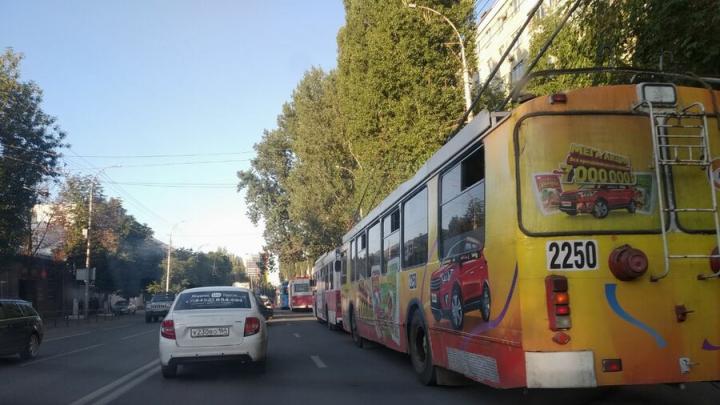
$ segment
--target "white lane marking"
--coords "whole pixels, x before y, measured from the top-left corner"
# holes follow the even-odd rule
[[[25,363],[20,364],[19,367],[24,367],[32,365],[38,363],[51,360],[58,358],[89,350],[105,345],[102,343],[67,352],[58,354],[48,357],[41,358]]]
[[[129,327],[135,325],[133,324],[126,324],[128,325],[124,325],[110,328],[104,328],[100,329],[103,331],[109,331],[124,328]]]
[[[296,332],[292,334],[297,338],[299,338],[302,336],[298,333]]]
[[[310,357],[311,359],[315,364],[318,368],[327,368],[327,365],[322,361],[318,355],[311,355]]]
[[[132,335],[126,336],[120,339],[121,340],[126,340],[135,337],[151,333],[158,333],[158,331],[156,330],[149,330],[151,331],[147,331],[138,333]]]
[[[92,332],[82,332],[84,333],[80,333],[71,335],[57,337],[45,339],[43,339],[43,343],[48,342],[50,342],[60,340],[74,337],[86,335],[90,334]]]
[[[83,405],[91,403],[95,404],[106,403],[116,398],[146,379],[151,375],[157,371],[157,367],[160,361],[158,359],[147,364],[134,371],[129,373],[102,387],[71,403],[71,405]],[[107,397],[103,398],[102,402],[96,400],[107,393],[111,393]],[[111,392],[117,388],[117,391]],[[116,397],[114,393],[118,393]],[[127,383],[127,385],[121,386]]]

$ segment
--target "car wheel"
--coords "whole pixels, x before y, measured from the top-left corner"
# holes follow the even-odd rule
[[[455,284],[452,291],[451,300],[451,316],[450,316],[452,325],[455,330],[461,330],[463,326],[464,321],[464,317],[463,300],[462,293],[459,285]]]
[[[631,200],[627,208],[628,212],[632,214],[633,213],[635,213],[637,208],[636,203],[634,200]]]
[[[416,311],[413,315],[411,322],[410,339],[409,345],[410,347],[410,355],[412,364],[418,378],[424,385],[436,385],[436,370],[432,363],[432,355],[426,326],[420,314]]]
[[[161,365],[161,372],[163,377],[166,378],[173,378],[177,376],[177,365],[169,365],[167,366]]]
[[[362,348],[364,344],[364,340],[359,334],[357,329],[357,325],[355,313],[355,309],[351,309],[350,318],[350,325],[352,338],[354,343],[358,348]]]
[[[598,199],[595,203],[593,207],[592,214],[595,218],[601,219],[607,217],[608,213],[609,213],[609,209],[608,205],[606,201],[602,199]]]
[[[481,305],[480,309],[482,318],[486,322],[488,322],[490,318],[491,304],[491,300],[490,289],[487,282],[483,283],[483,287],[481,295]]]
[[[38,335],[33,332],[30,336],[26,345],[22,352],[20,353],[20,357],[24,360],[29,360],[33,359],[37,356],[39,349],[39,345],[40,343]]]

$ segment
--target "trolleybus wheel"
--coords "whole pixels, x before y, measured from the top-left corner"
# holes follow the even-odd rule
[[[592,211],[592,215],[596,218],[601,219],[606,217],[607,216],[609,212],[609,208],[607,202],[603,199],[598,199],[595,203]]]
[[[481,307],[480,307],[482,319],[486,322],[488,322],[490,318],[491,302],[491,298],[490,289],[487,282],[484,282],[482,291],[481,296]]]
[[[325,320],[328,330],[333,331],[335,330],[335,325],[334,325],[330,322],[328,309],[326,308],[325,312],[325,316],[326,320]]]
[[[452,291],[451,302],[451,316],[450,316],[452,325],[455,330],[461,330],[463,326],[464,321],[464,317],[463,300],[462,293],[459,285],[455,284]]]
[[[363,339],[359,334],[357,328],[356,318],[354,309],[352,309],[350,313],[350,325],[352,338],[354,342],[354,343],[357,347],[362,348],[364,344]]]
[[[409,341],[411,362],[419,380],[425,385],[436,385],[436,369],[432,362],[432,357],[430,345],[427,333],[427,329],[425,323],[420,314],[416,311],[413,315],[411,323],[410,338],[410,343]]]

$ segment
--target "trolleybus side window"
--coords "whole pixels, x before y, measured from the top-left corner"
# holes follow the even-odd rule
[[[365,234],[363,230],[363,233],[357,237],[357,254],[356,258],[357,272],[359,278],[367,278],[367,260],[366,262],[367,254],[367,240]]]
[[[343,285],[347,283],[347,269],[345,253],[343,252],[340,259],[341,265],[341,278],[340,282],[342,286]]]
[[[376,274],[381,274],[382,255],[381,232],[380,222],[376,222],[368,231],[368,267],[370,271],[369,275]]]
[[[355,239],[350,241],[349,252],[349,257],[350,281],[353,282],[357,280],[356,270],[356,266],[354,262],[354,259],[356,255],[356,243]]]
[[[440,238],[442,258],[454,256],[466,252],[481,250],[484,245],[485,201],[484,194],[484,166],[483,149],[479,149],[442,176],[441,234]]]
[[[400,243],[400,211],[397,209],[390,214],[384,217],[383,222],[383,231],[384,241],[383,246],[384,248],[382,273],[384,274],[390,271],[399,271]]]
[[[427,194],[427,188],[422,188],[424,189],[413,196],[413,197],[404,203],[403,216],[403,267],[406,268],[417,266],[427,262],[428,246]]]

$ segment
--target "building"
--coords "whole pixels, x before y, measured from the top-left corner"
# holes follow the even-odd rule
[[[260,254],[248,254],[243,257],[243,263],[245,267],[247,276],[253,280],[257,280],[260,275],[260,269],[257,263],[260,261]]]
[[[496,65],[533,8],[537,4],[537,0],[495,0],[492,5],[481,14],[476,33],[476,49],[478,65],[478,78],[482,84]],[[504,85],[510,86],[523,76],[530,59],[529,50],[532,37],[532,22],[521,35],[517,42],[500,67],[494,78],[501,80]],[[546,0],[534,18],[541,17],[558,9],[566,0]]]

